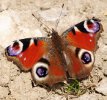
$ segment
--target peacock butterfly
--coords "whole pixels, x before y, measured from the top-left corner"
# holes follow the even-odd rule
[[[79,23],[75,25],[64,32],[63,32],[61,36],[59,36],[57,32],[53,29],[52,28],[52,33],[50,38],[43,37],[39,38],[29,38],[17,40],[15,41],[5,49],[5,52],[7,59],[12,61],[18,65],[23,71],[31,71],[33,78],[38,84],[46,84],[50,86],[51,86],[56,83],[61,82],[70,78],[82,79],[88,77],[93,67],[94,60],[94,56],[93,52],[94,52],[96,47],[96,43],[98,39],[99,35],[99,33],[101,33],[103,29],[99,19],[93,18],[92,19],[88,19]]]

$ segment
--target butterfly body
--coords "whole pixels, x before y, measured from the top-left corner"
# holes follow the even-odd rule
[[[93,67],[92,66],[94,62],[94,58],[93,51],[94,51],[96,47],[96,43],[98,35],[102,30],[102,26],[99,21],[100,20],[94,19],[88,19],[88,20],[81,22],[78,24],[72,27],[67,30],[60,36],[58,34],[55,30],[52,30],[52,33],[51,38],[42,37],[40,38],[30,38],[18,40],[14,41],[13,44],[12,44],[5,49],[6,55],[9,60],[11,60],[19,66],[23,71],[27,71],[32,70],[31,72],[34,80],[39,84],[47,84],[51,86],[52,85],[59,82],[66,80],[68,81],[69,78],[75,78],[79,79],[86,78],[90,73]]]

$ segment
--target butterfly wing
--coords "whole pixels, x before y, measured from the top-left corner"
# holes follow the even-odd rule
[[[39,84],[44,84],[53,85],[55,83],[63,81],[65,78],[65,72],[62,66],[61,67],[61,63],[60,60],[59,60],[54,48],[51,43],[51,39],[50,38],[46,39],[48,38],[25,38],[27,39],[23,39],[15,41],[9,46],[5,49],[6,57],[7,55],[8,60],[10,60],[17,64],[22,70],[27,71],[31,69],[32,69],[32,75],[35,81]]]
[[[66,77],[64,68],[63,67],[61,64],[60,60],[59,60],[57,55],[56,54],[55,50],[53,48],[52,51],[49,51],[48,54],[46,54],[36,63],[32,69],[32,75],[34,80],[39,84],[49,84],[47,85],[51,86],[56,83],[64,81]]]
[[[99,36],[99,33],[103,30],[102,28],[102,24],[101,26],[100,20],[93,18],[91,19],[89,19],[81,22],[72,27],[67,30],[62,34],[62,39],[64,40],[66,47],[66,51],[67,49],[66,53],[70,61],[72,61],[72,65],[68,66],[70,76],[78,79],[86,78],[90,73],[93,67],[94,59],[93,51],[95,50],[96,46],[96,42]],[[68,55],[67,53],[68,51]]]
[[[63,33],[62,35],[63,39],[68,43],[66,44],[72,45],[76,47],[86,49],[91,51],[95,50],[96,46],[96,42],[99,36],[99,33],[102,32],[103,28],[102,30],[102,26],[99,19],[93,18],[91,19],[89,19],[81,22],[70,28],[64,32]]]
[[[93,52],[88,50],[77,48],[70,46],[69,45],[66,49],[67,59],[68,61],[72,61],[72,64],[68,65],[68,69],[69,73],[72,78],[81,79],[83,79],[89,76],[92,69],[93,68],[94,58]]]
[[[16,41],[14,41],[11,45],[6,48],[6,55],[9,60],[11,60],[19,66],[22,70],[27,71],[31,69],[32,69],[32,75],[35,81],[40,84],[45,84],[52,85],[58,82],[60,82],[66,79],[66,75],[64,66],[62,66],[62,63],[57,54],[57,52],[55,52],[55,47],[53,47],[51,38],[47,40],[45,37],[45,39],[41,38],[42,39],[34,38],[29,38],[27,39],[23,39]],[[94,49],[96,45],[97,34],[95,33],[99,33],[101,30],[101,25],[97,19],[89,19],[91,20],[84,21],[76,25],[63,33],[62,37],[63,43],[66,47],[64,53],[65,53],[64,56],[66,59],[67,64],[68,68],[67,67],[70,76],[73,77],[80,79],[85,77],[88,76],[92,68],[92,65],[94,61],[94,57],[92,52],[87,50],[94,50]],[[84,48],[82,49],[73,49],[72,45],[77,47],[80,48]]]
[[[41,57],[45,53],[47,48],[46,48],[47,46],[45,45],[48,45],[46,41],[47,40],[32,38],[25,38],[27,39],[22,39],[14,41],[12,44],[5,49],[7,58],[10,60],[11,60],[18,65],[21,69],[26,71],[32,68],[32,67]]]

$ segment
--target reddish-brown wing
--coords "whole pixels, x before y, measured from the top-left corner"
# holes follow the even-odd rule
[[[69,63],[71,65],[68,65],[68,69],[69,73],[72,78],[81,79],[83,79],[89,76],[92,69],[93,68],[94,58],[93,52],[92,52],[88,50],[77,48],[73,47],[69,45],[70,46],[67,46],[66,50],[67,58],[66,56],[68,63],[70,60],[71,64]]]
[[[100,32],[102,32],[103,28],[102,30],[102,26],[99,20],[94,18],[90,19],[89,19],[81,22],[70,28],[63,33],[62,36],[66,42],[70,45],[80,48],[86,49],[92,51],[94,51],[96,48],[96,43]]]
[[[17,64],[22,70],[27,71],[31,69],[32,69],[32,75],[35,81],[40,84],[45,84],[52,85],[58,82],[65,80],[65,72],[63,66],[61,65],[61,61],[59,60],[56,51],[55,53],[55,48],[53,47],[51,43],[51,39],[49,38],[26,38],[28,39],[23,39],[15,41],[9,46],[5,49],[6,54],[7,58]]]
[[[96,43],[99,36],[99,33],[102,32],[103,28],[102,30],[102,24],[101,26],[100,20],[93,18],[91,19],[89,19],[81,22],[72,27],[67,30],[62,34],[62,38],[65,43],[66,47],[66,50],[67,58],[69,58],[68,61],[72,61],[72,65],[68,66],[68,70],[71,77],[74,78],[72,77],[79,79],[86,78],[90,73],[93,67],[94,60],[94,56],[92,51],[94,51],[96,47]]]
[[[39,39],[39,40],[35,38],[27,38],[25,39],[17,40],[13,42],[10,46],[7,47],[5,51],[6,51],[6,55],[9,60],[12,60],[19,65],[20,68],[24,70],[28,70],[32,68],[32,67],[43,55],[46,51],[47,49],[47,44],[48,46],[47,42],[44,41],[46,40]]]

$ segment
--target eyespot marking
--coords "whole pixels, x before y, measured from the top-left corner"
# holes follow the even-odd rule
[[[40,83],[41,82],[45,81],[49,76],[48,77],[49,71],[49,66],[47,62],[49,61],[45,61],[48,60],[44,58],[40,58],[42,59],[40,60],[36,63],[32,69],[32,75],[35,81]],[[45,59],[46,60],[44,60],[44,59]]]
[[[86,52],[85,51],[81,57],[82,62],[85,64],[87,64],[91,62],[92,61],[90,53]]]
[[[42,62],[48,64],[50,67],[50,64],[48,60],[44,58],[42,58],[37,62]]]
[[[20,41],[14,41],[12,45],[11,43],[11,45],[7,47],[7,52],[9,56],[16,56],[20,54],[22,52],[23,48],[23,43]]]
[[[84,49],[76,48],[75,52],[77,56],[86,67],[92,67],[92,66],[94,62],[94,56],[92,52]]]
[[[93,19],[89,20],[84,21],[84,28],[88,31],[86,32],[93,33],[97,33],[100,29],[100,23],[97,23],[99,22]]]
[[[37,68],[36,73],[40,78],[43,77],[45,77],[48,73],[47,68],[40,66],[42,67]]]

